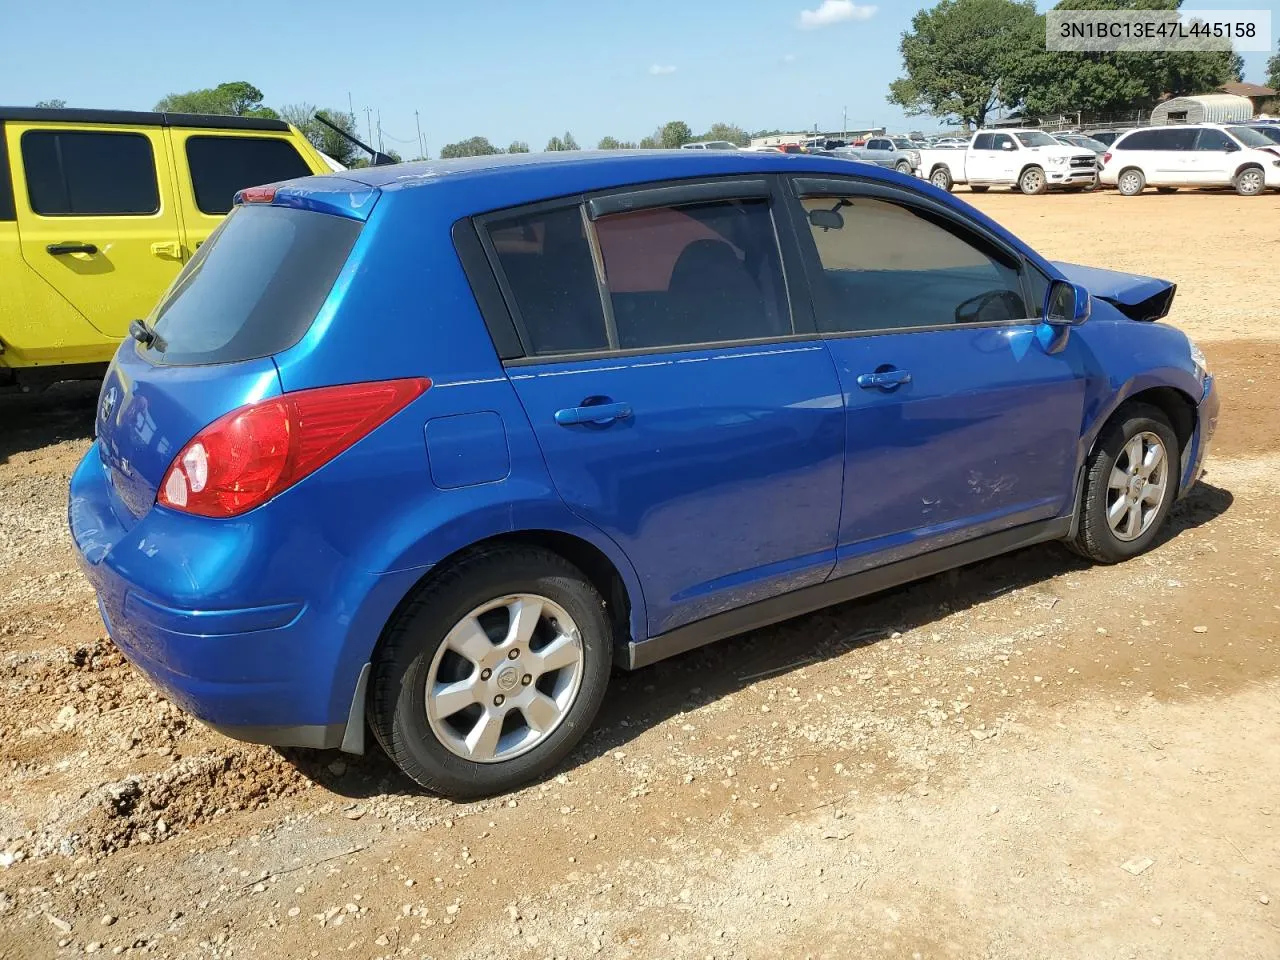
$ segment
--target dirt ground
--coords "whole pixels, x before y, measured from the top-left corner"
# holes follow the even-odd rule
[[[1173,320],[1200,340],[1224,391],[1222,423],[1205,482],[1178,509],[1160,547],[1123,567],[1094,568],[1049,544],[718,644],[614,681],[599,725],[554,778],[510,796],[462,806],[418,793],[383,760],[238,745],[209,732],[157,696],[106,641],[90,591],[73,563],[64,521],[66,477],[89,444],[96,391],[79,385],[0,405],[0,958],[50,958],[82,953],[175,957],[650,958],[1272,958],[1280,956],[1280,458],[1280,198],[1185,194],[1127,199],[1107,193],[1083,196],[974,196],[977,205],[1052,257],[1168,277],[1180,285]]]

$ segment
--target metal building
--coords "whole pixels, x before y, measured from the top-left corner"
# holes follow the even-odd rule
[[[1221,93],[1172,98],[1158,105],[1152,112],[1151,121],[1152,125],[1178,122],[1197,123],[1205,122],[1218,123],[1236,123],[1253,119],[1253,103],[1246,97]]]

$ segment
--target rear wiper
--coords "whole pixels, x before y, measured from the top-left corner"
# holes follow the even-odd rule
[[[129,335],[144,347],[148,347],[162,353],[166,346],[165,341],[159,335],[155,329],[142,319],[134,319],[129,326]]]

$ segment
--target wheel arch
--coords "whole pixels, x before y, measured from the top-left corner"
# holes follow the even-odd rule
[[[1185,458],[1195,431],[1197,416],[1197,403],[1187,392],[1175,386],[1163,384],[1142,386],[1120,396],[1106,415],[1098,418],[1090,432],[1089,443],[1081,465],[1087,464],[1105,428],[1123,414],[1127,408],[1135,404],[1146,404],[1159,409],[1169,420],[1179,444],[1179,455]]]
[[[1232,179],[1239,177],[1243,172],[1249,169],[1257,169],[1265,174],[1265,170],[1263,166],[1260,162],[1253,160],[1249,160],[1240,164],[1233,174]]]

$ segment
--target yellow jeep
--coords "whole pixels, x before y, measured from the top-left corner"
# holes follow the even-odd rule
[[[34,389],[58,380],[99,377],[134,318],[145,317],[196,248],[224,218],[238,189],[334,169],[297,129],[280,120],[120,111],[0,107],[0,383]]]

